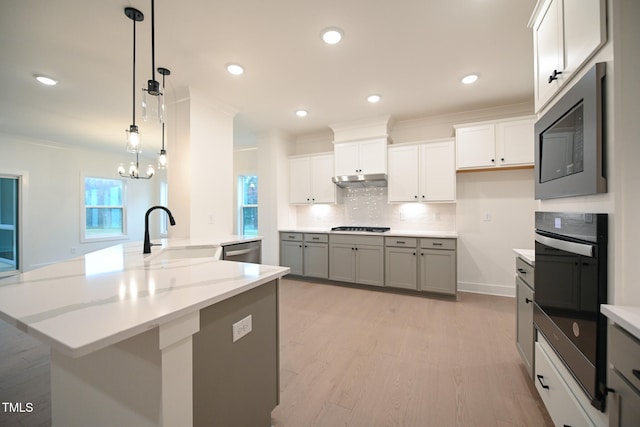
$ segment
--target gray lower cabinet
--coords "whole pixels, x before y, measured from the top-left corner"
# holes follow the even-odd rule
[[[280,265],[290,267],[292,275],[320,278],[329,278],[328,237],[326,234],[287,232],[280,232]]]
[[[384,238],[380,236],[336,235],[331,235],[329,239],[329,279],[338,281],[378,286],[383,286],[384,282]]]
[[[457,262],[456,239],[424,238],[420,240],[420,258],[419,262],[420,280],[420,286],[418,290],[449,295],[457,295]]]
[[[329,278],[329,266],[328,236],[325,234],[304,234],[303,275],[308,277],[323,278]]]
[[[303,241],[303,233],[280,233],[280,265],[288,267],[291,269],[291,274],[296,275],[303,275],[304,271],[303,254],[304,254]]]
[[[608,395],[609,427],[640,426],[640,341],[616,324],[608,324],[608,355],[610,368],[607,376],[608,387],[611,391]]]
[[[385,286],[408,289],[418,290],[418,258],[417,239],[413,238],[395,237],[385,237]]]
[[[534,336],[533,315],[534,285],[534,267],[526,262],[522,258],[516,257],[516,298],[517,302],[516,325],[516,346],[529,374],[533,379],[534,355],[534,344],[535,340]]]

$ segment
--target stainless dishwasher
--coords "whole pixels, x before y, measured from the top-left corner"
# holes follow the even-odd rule
[[[223,260],[261,264],[261,240],[223,246]]]

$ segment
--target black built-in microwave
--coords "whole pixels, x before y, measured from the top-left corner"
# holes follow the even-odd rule
[[[605,89],[606,63],[597,63],[546,112],[535,124],[535,199],[549,199],[607,192],[605,137]]]

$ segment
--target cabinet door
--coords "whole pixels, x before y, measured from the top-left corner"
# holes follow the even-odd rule
[[[410,289],[417,290],[417,248],[386,247],[385,254],[385,286]]]
[[[329,278],[328,263],[328,244],[324,243],[304,243],[304,275],[310,277],[325,278]]]
[[[455,251],[445,250],[420,249],[420,290],[424,291],[455,295],[457,286],[456,281],[456,255]]]
[[[496,141],[499,166],[528,165],[534,165],[534,119],[528,119],[526,120],[521,120],[498,123],[496,127]]]
[[[535,101],[537,111],[555,94],[564,78],[563,74],[558,75],[556,80],[549,81],[549,77],[554,75],[554,71],[562,72],[564,68],[563,57],[562,14],[562,0],[553,0],[542,14],[534,28],[534,54],[536,63],[535,66]]]
[[[608,394],[609,426],[614,427],[636,426],[640,425],[640,394],[634,389],[614,370],[609,370],[608,375],[607,386],[615,391]]]
[[[281,241],[280,246],[281,246],[280,253],[281,251],[280,265],[288,267],[291,269],[291,274],[298,275],[303,275],[303,243],[299,242]]]
[[[322,156],[315,156],[310,158],[310,182],[312,203],[336,203],[336,186],[331,180],[334,170],[334,155],[324,155]]]
[[[532,289],[523,281],[516,276],[516,296],[517,300],[516,333],[516,345],[525,364],[528,373],[533,377],[534,338],[533,313],[533,300],[534,294]]]
[[[304,204],[311,203],[310,172],[309,174],[310,165],[310,161],[308,157],[302,158],[293,158],[289,159],[289,203],[294,204]]]
[[[358,143],[354,142],[355,143],[339,143],[334,145],[334,170],[336,176],[350,175],[359,174],[359,148]]]
[[[473,126],[456,129],[456,147],[457,169],[488,167],[495,166],[495,124],[485,124],[483,125]]]
[[[354,245],[340,244],[330,244],[329,249],[329,255],[330,259],[329,264],[329,278],[332,280],[355,283],[355,249]]]
[[[385,138],[381,138],[359,142],[359,173],[369,174],[382,173],[387,173],[387,161],[386,157],[387,153],[387,146]]]
[[[402,146],[388,148],[388,202],[404,202],[417,201],[419,192],[418,151],[418,146]]]
[[[567,79],[596,51],[606,42],[606,0],[563,0],[564,69],[562,78]]]
[[[420,148],[420,200],[428,202],[435,201],[454,201],[456,197],[455,145],[453,140],[441,142],[424,144]]]
[[[384,256],[383,247],[361,245],[356,247],[356,283],[368,285],[383,286],[384,284]]]

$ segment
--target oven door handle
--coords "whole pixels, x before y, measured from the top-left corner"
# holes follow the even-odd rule
[[[594,249],[593,245],[573,242],[557,239],[550,237],[542,235],[536,233],[535,238],[536,241],[547,246],[575,254],[593,258],[594,256]]]

